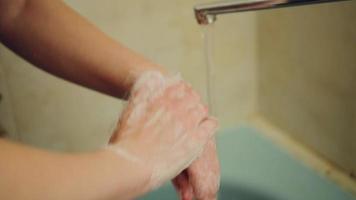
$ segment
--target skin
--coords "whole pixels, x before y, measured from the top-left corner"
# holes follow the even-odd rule
[[[149,179],[149,172],[141,166],[132,163],[110,151],[104,150],[100,150],[95,152],[82,154],[67,154],[57,153],[41,150],[0,139],[0,177],[0,199],[25,200],[60,200],[64,199],[75,200],[121,199],[139,195],[140,191],[134,190],[139,186],[143,186]]]
[[[0,0],[0,41],[12,50],[39,68],[52,74],[78,84],[115,97],[126,98],[136,80],[145,70],[156,70],[166,73],[162,67],[138,54],[110,38],[67,6],[62,1],[54,0]],[[38,191],[40,185],[51,186],[55,178],[67,178],[72,181],[72,185],[63,180],[54,184],[62,194],[51,191],[55,200],[58,194],[58,199],[81,199],[80,195],[83,195],[83,199],[105,199],[104,196],[109,198],[121,192],[124,196],[130,193],[140,194],[126,189],[141,184],[146,175],[133,170],[136,167],[126,166],[122,160],[109,161],[113,157],[112,152],[97,152],[85,155],[60,155],[14,144],[1,140],[0,151],[0,158],[8,161],[9,165],[0,165],[0,178],[12,173],[20,174],[15,178],[11,176],[0,180],[1,188],[7,188],[7,183],[17,183],[8,187],[10,188],[22,184],[30,189],[23,188],[23,193],[19,192],[19,195],[25,195],[33,187],[33,191]],[[216,153],[211,145],[208,150],[204,150],[204,154],[183,173],[177,177],[187,185],[178,188],[181,194],[187,194],[192,197],[197,196],[203,185],[199,184],[199,168],[208,165],[214,166],[217,160]],[[84,178],[90,173],[97,174],[100,167],[111,168],[111,166],[121,173],[117,174],[110,170],[111,177],[98,177],[88,180]],[[93,186],[98,187],[90,191],[97,192],[98,194],[85,195],[84,189],[76,188],[76,179],[81,180],[86,192]],[[85,166],[88,162],[92,167],[85,175],[73,170],[79,166]],[[113,192],[112,188],[104,183],[113,183],[112,179],[124,181],[114,183],[122,187]],[[25,171],[44,172],[43,178],[34,180],[33,173],[26,174]],[[69,185],[76,189],[72,194],[66,193]],[[209,196],[214,193],[211,189],[202,196]],[[89,163],[99,159],[103,165]],[[138,174],[138,178],[134,176],[125,177],[125,174]],[[99,191],[100,186],[108,186],[106,190]],[[61,174],[53,173],[59,170],[57,166],[61,166]],[[0,195],[10,195],[0,189]],[[66,171],[72,176],[64,176]],[[210,185],[216,185],[216,182],[211,182]],[[84,185],[91,182],[92,186]],[[216,167],[210,169],[215,172]],[[34,199],[41,199],[34,195]],[[37,163],[42,163],[39,167]]]
[[[203,152],[201,156],[197,159],[185,170],[174,179],[173,183],[179,195],[181,200],[191,200],[194,198],[198,200],[216,200],[219,188],[220,178],[220,167],[216,151],[216,147],[215,140],[210,140],[205,147]]]
[[[142,92],[138,92],[136,97],[131,99],[120,120],[120,125],[113,135],[121,136],[112,139],[110,149],[106,149],[84,154],[71,154],[50,152],[8,142],[0,139],[0,157],[4,162],[0,166],[0,199],[10,199],[14,200],[31,199],[42,200],[49,199],[54,200],[58,199],[81,200],[87,199],[91,200],[104,199],[133,199],[161,185],[177,175],[195,159],[214,134],[218,125],[215,119],[209,118],[202,105],[192,90],[183,83],[178,83],[167,88],[163,94],[158,96],[154,101],[143,99],[146,103],[146,111],[136,119],[140,123],[133,123],[127,122],[138,104],[133,103]],[[185,90],[183,99],[174,97],[174,94],[183,88]],[[114,152],[119,148],[132,156],[124,156]],[[179,135],[173,133],[177,124],[183,128]],[[164,112],[160,115],[156,116],[163,106]]]
[[[154,175],[147,188],[154,188],[163,184],[164,180],[171,179],[179,174],[185,168],[190,165],[192,161],[196,159],[197,153],[199,156],[203,146],[209,142],[218,125],[216,119],[210,118],[207,111],[201,103],[198,95],[194,92],[190,86],[181,81],[164,89],[162,96],[151,96],[160,89],[159,84],[151,83],[151,91],[147,87],[148,84],[144,84],[141,88],[134,92],[130,98],[128,106],[124,111],[117,128],[116,134],[111,139],[112,142],[118,141],[124,144],[132,138],[140,137],[144,143],[137,146],[145,146],[144,149],[136,148],[128,148],[130,153],[140,160],[149,165],[149,163],[153,163],[152,169],[159,173],[158,180]],[[134,118],[132,115],[137,108],[141,114]],[[164,145],[159,146],[155,145],[156,140],[164,141]],[[190,154],[192,159],[185,160],[181,155]],[[166,132],[170,132],[174,135],[174,139],[166,137]],[[162,127],[163,122],[168,125]],[[179,92],[181,96],[175,95]],[[180,130],[175,128],[180,126]],[[140,123],[140,126],[135,125]]]
[[[0,0],[0,36],[1,42],[18,54],[38,67],[52,74],[70,81],[115,97],[124,97],[131,87],[139,74],[149,69],[164,71],[163,68],[110,38],[62,2],[58,0]]]

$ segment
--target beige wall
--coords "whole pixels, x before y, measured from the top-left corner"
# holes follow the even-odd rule
[[[353,129],[353,137],[350,139],[353,141],[352,144],[352,154],[351,156],[353,160],[353,167],[352,171],[354,176],[355,176],[356,170],[355,171],[356,165],[356,133],[355,135],[356,131],[356,102],[354,105],[354,109],[353,114],[354,112],[353,119],[354,117],[353,124],[354,124]]]
[[[20,139],[27,143],[41,147],[71,151],[91,149],[105,143],[116,121],[121,105],[119,101],[82,88],[56,78],[34,68],[3,47],[0,47],[0,60],[11,95],[14,116]],[[186,79],[190,81],[196,89],[205,95],[205,63],[203,49],[202,31],[195,21],[192,9],[196,1],[191,0],[187,1],[145,0],[120,1],[110,0],[103,1],[91,0],[66,0],[67,3],[98,26],[105,32],[135,50],[165,66],[172,71],[180,71]],[[255,67],[256,57],[255,14],[249,13],[242,16],[235,15],[222,17],[216,25],[215,34],[215,55],[216,73],[218,114],[224,127],[234,125],[254,111],[256,100],[256,92]]]
[[[356,123],[355,119],[356,97],[356,25],[354,21],[356,17],[356,1],[336,3],[268,11],[258,14],[258,42],[259,46],[258,83],[258,99],[259,111],[268,119],[285,130],[292,133],[294,137],[312,147],[332,161],[349,171],[356,172]]]
[[[0,137],[2,136],[6,136],[11,138],[18,139],[18,137],[14,119],[13,111],[12,102],[10,98],[10,94],[8,89],[8,85],[3,70],[0,63],[0,116]]]
[[[354,132],[353,137],[354,138],[351,138],[353,142],[352,145],[352,155],[353,163],[353,167],[352,172],[353,170],[353,174],[355,177],[355,173],[356,169],[355,171],[356,161],[356,133],[355,135],[356,131],[356,104],[354,104],[354,120],[353,124],[354,122],[353,131],[354,129],[353,134]]]
[[[11,97],[12,111],[16,125],[19,139],[26,143],[46,148],[65,150],[78,150],[91,149],[104,142],[108,136],[109,130],[115,123],[115,118],[120,109],[119,102],[110,98],[68,83],[58,79],[34,68],[8,51],[1,48],[0,62],[3,67]]]

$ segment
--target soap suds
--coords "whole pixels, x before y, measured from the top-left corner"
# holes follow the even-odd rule
[[[133,162],[144,163],[149,163],[153,165],[151,173],[150,182],[148,187],[153,189],[162,185],[164,181],[172,179],[184,169],[191,165],[196,158],[196,155],[200,155],[203,152],[204,144],[203,140],[199,139],[190,138],[194,130],[185,130],[185,126],[179,121],[172,123],[174,116],[169,112],[168,108],[163,105],[152,114],[148,115],[149,109],[152,109],[152,103],[154,102],[165,93],[167,88],[178,86],[167,96],[175,101],[183,99],[187,96],[191,99],[199,99],[199,96],[191,90],[191,86],[187,84],[183,85],[179,82],[183,82],[180,74],[169,77],[163,76],[160,72],[154,71],[146,71],[137,80],[132,89],[129,99],[129,103],[123,112],[126,118],[125,124],[119,124],[118,130],[120,130],[120,125],[125,126],[125,131],[121,134],[133,134],[138,123],[143,123],[143,128],[146,130],[153,128],[157,130],[164,130],[164,126],[160,126],[152,127],[156,124],[170,124],[171,129],[166,129],[171,131],[174,136],[174,139],[168,138],[169,141],[174,140],[176,142],[167,147],[156,146],[157,155],[151,155],[148,162],[143,154],[142,157],[137,156],[120,145],[109,145],[107,149],[113,151],[119,156]],[[217,188],[218,180],[217,174],[209,171],[209,166],[203,166],[206,171],[206,177],[202,176],[200,169],[194,168],[195,172],[200,171],[200,178],[207,181],[207,185],[201,186],[202,191],[213,190]],[[195,119],[192,117],[201,115],[206,108],[202,105],[192,101],[186,101],[192,105],[186,105],[185,109],[189,112],[189,118]],[[162,151],[166,158],[162,161]],[[187,157],[187,153],[186,149],[189,149],[189,157]],[[178,159],[185,156],[187,160]],[[146,119],[142,116],[149,116],[149,119]],[[158,131],[151,133],[160,134]],[[124,112],[131,108],[130,112]],[[204,165],[209,163],[201,162]],[[157,135],[151,135],[153,138]],[[171,157],[167,155],[175,155]],[[198,129],[199,123],[196,128]]]

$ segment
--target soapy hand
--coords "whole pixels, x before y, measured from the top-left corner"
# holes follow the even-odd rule
[[[218,125],[216,120],[208,116],[207,110],[201,103],[198,95],[185,83],[177,77],[169,78],[165,77],[158,72],[145,72],[137,81],[132,90],[127,106],[124,110],[119,121],[117,129],[111,139],[111,143],[108,148],[114,151],[119,155],[139,164],[144,164],[144,168],[149,171],[150,176],[148,182],[143,189],[146,191],[153,189],[176,176],[190,165],[203,151],[204,147],[212,138],[216,130]]]
[[[216,200],[219,188],[220,182],[220,168],[218,159],[216,151],[216,147],[215,140],[211,139],[205,147],[203,152],[201,156],[194,161],[188,168],[176,177],[173,181],[174,186],[179,194],[181,200],[190,200],[194,199],[199,200]]]

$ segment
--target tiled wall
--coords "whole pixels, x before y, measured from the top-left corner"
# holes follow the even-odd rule
[[[27,143],[41,147],[71,151],[92,149],[106,142],[116,122],[121,105],[118,100],[87,90],[51,76],[33,67],[3,47],[0,47],[0,62],[3,67],[11,95],[13,110],[20,139]],[[193,7],[197,2],[192,0],[186,1],[146,0],[119,1],[111,0],[104,1],[90,0],[66,0],[68,4],[91,21],[106,33],[128,46],[161,64],[173,71],[180,71],[184,77],[192,83],[194,87],[204,95],[206,82],[202,32],[202,28],[197,25],[193,13]],[[218,114],[223,127],[234,126],[255,110],[256,96],[255,64],[256,60],[256,20],[254,12],[241,15],[222,16],[215,25],[215,52],[214,57],[217,75],[216,79]]]
[[[258,42],[259,46],[258,83],[258,99],[259,111],[268,119],[285,130],[293,134],[293,137],[312,147],[324,156],[348,171],[356,172],[356,123],[355,119],[356,95],[356,24],[354,20],[356,16],[356,1],[350,1],[327,4],[267,11],[258,14]]]

